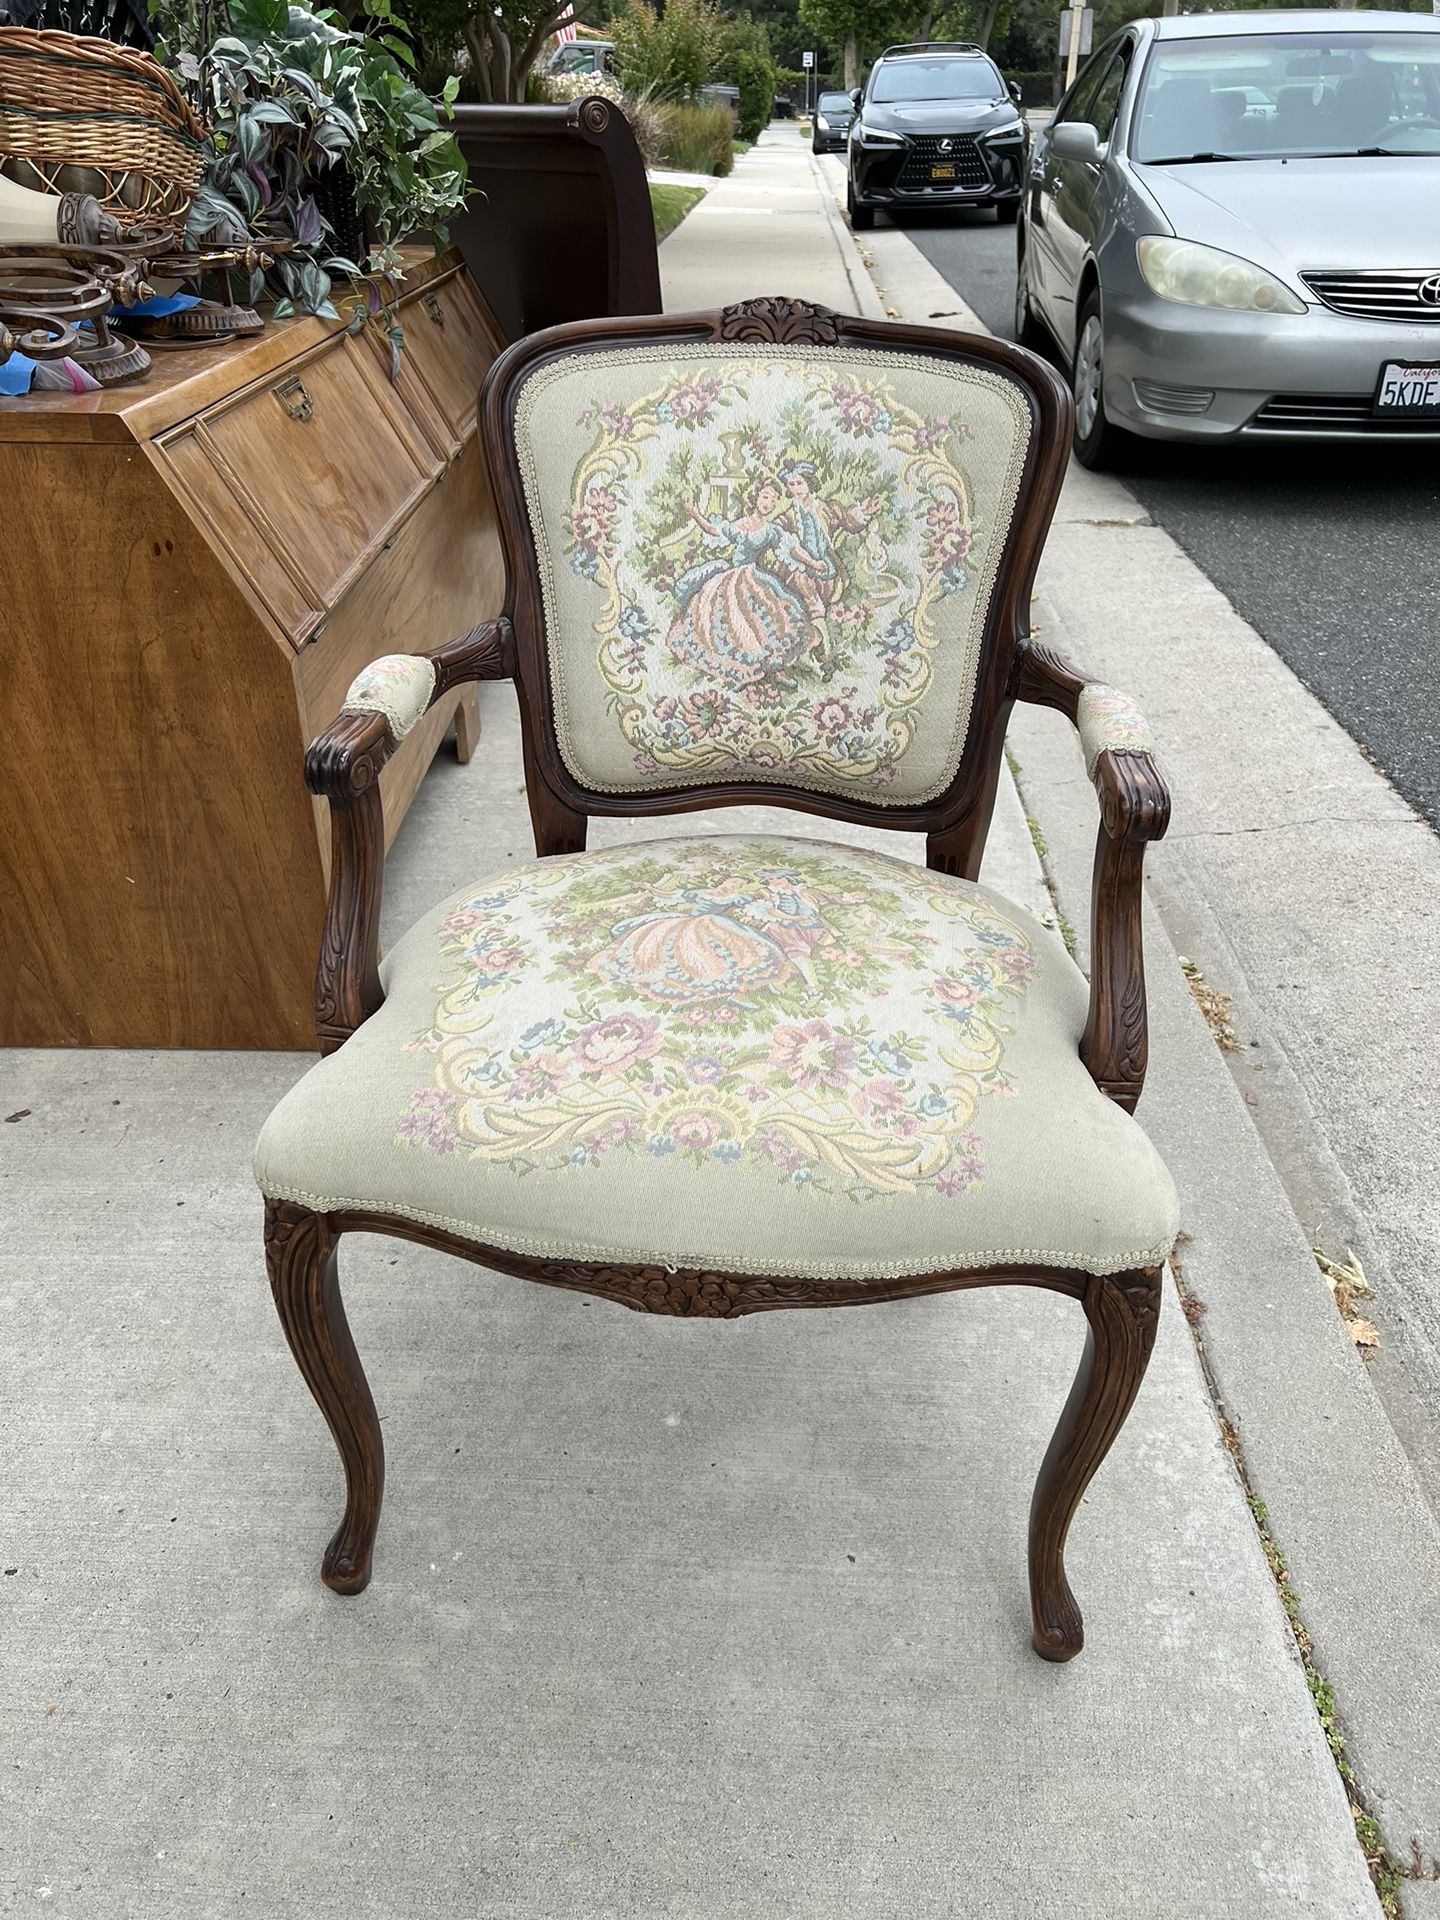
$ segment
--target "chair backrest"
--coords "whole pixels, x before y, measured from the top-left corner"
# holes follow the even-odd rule
[[[576,843],[543,824],[553,814],[662,813],[724,802],[766,801],[963,840],[957,871],[976,865],[993,798],[1018,641],[1026,629],[1031,582],[1063,474],[1070,429],[1069,397],[1057,376],[1034,356],[995,340],[850,318],[796,302],[764,299],[713,313],[562,326],[518,343],[494,364],[481,412],[500,509],[527,738],[527,764],[541,850]]]

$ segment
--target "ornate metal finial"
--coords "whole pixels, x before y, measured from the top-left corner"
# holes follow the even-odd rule
[[[120,238],[122,230],[119,220],[105,211],[94,197],[86,194],[67,193],[60,196],[56,212],[57,238],[62,245],[104,245]]]
[[[833,345],[838,340],[841,317],[828,309],[807,301],[778,297],[761,297],[726,307],[722,313],[719,334],[720,339],[788,344]]]

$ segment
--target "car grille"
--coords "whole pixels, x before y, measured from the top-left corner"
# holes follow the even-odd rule
[[[969,189],[983,189],[991,186],[991,175],[976,140],[970,135],[949,136],[911,136],[897,184],[900,191],[917,191],[933,187],[943,188],[953,184],[948,182],[937,183],[932,180],[931,170],[934,165],[953,165],[955,169],[954,185]]]
[[[1260,408],[1249,424],[1249,431],[1258,432],[1364,434],[1385,436],[1440,433],[1440,424],[1433,420],[1384,419],[1373,414],[1372,396],[1342,396],[1276,395]]]
[[[1351,317],[1384,321],[1418,322],[1440,325],[1440,269],[1427,270],[1305,273],[1300,276],[1309,288],[1332,310]],[[1434,299],[1423,299],[1420,290],[1422,286],[1436,291]]]

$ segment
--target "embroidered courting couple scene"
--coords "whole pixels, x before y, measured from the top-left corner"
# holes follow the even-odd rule
[[[568,594],[565,612],[595,636],[593,662],[629,748],[627,774],[691,778],[735,771],[778,772],[814,785],[854,779],[889,787],[911,743],[942,639],[963,639],[970,613],[946,621],[945,605],[983,582],[987,521],[1000,501],[983,499],[965,465],[974,430],[969,406],[990,396],[937,383],[916,403],[891,373],[860,357],[829,367],[754,354],[660,367],[637,360],[634,398],[593,402],[578,411],[585,445],[565,475],[569,505],[551,557],[556,572],[590,587],[589,599]]]

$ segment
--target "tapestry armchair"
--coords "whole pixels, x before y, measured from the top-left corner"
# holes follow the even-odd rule
[[[321,1567],[327,1585],[354,1594],[369,1581],[384,1478],[380,1425],[341,1305],[335,1250],[348,1232],[396,1234],[524,1278],[654,1312],[718,1319],[779,1308],[850,1305],[998,1283],[1046,1288],[1079,1302],[1088,1326],[1083,1358],[1033,1492],[1029,1549],[1034,1647],[1049,1660],[1073,1658],[1084,1635],[1062,1558],[1072,1516],[1134,1402],[1154,1339],[1163,1266],[1178,1226],[1172,1182],[1132,1114],[1146,1071],[1146,1017],[1140,934],[1142,853],[1167,827],[1169,800],[1138,712],[1027,637],[1029,594],[1070,445],[1069,396],[1040,360],[998,341],[844,317],[772,299],[709,314],[584,322],[524,338],[496,361],[482,396],[482,427],[501,516],[509,585],[503,617],[435,653],[376,662],[307,756],[307,778],[331,807],[335,856],[316,994],[320,1060],[275,1109],[256,1149],[271,1284],[290,1346],[342,1454],[347,1507]],[[537,859],[479,881],[435,908],[380,961],[381,766],[429,705],[464,679],[516,680]],[[1089,984],[1054,935],[977,880],[1014,699],[1054,705],[1077,726],[1100,804]],[[808,836],[678,835],[587,853],[588,817],[664,815],[747,801],[924,836],[925,863]]]

